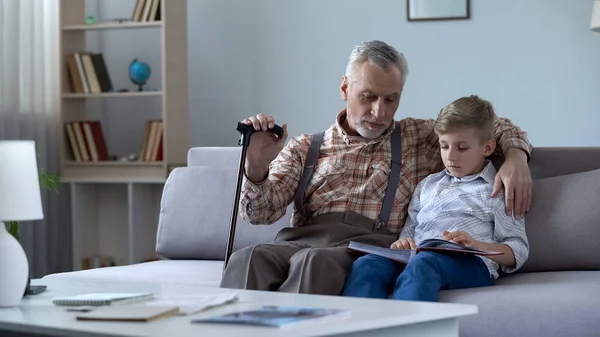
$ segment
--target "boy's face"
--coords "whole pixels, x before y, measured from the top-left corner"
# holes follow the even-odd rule
[[[438,134],[441,151],[441,155],[445,166],[450,172],[454,176],[459,178],[477,173],[483,169],[483,162],[486,157],[493,153],[495,146],[495,140],[493,139],[486,141],[482,140],[479,132],[472,128],[467,128],[457,130],[442,134]]]

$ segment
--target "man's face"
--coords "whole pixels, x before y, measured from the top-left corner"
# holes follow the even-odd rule
[[[472,128],[466,128],[438,135],[440,146],[442,159],[445,166],[454,177],[462,177],[478,173],[483,167],[483,160],[493,152],[495,148],[495,140],[482,141],[480,134],[478,131]]]
[[[347,102],[347,126],[347,132],[353,135],[359,135],[368,139],[373,139],[379,137],[390,126],[393,121],[395,113],[398,107],[403,88],[402,83],[402,74],[396,66],[391,66],[385,70],[367,61],[356,67],[353,82],[349,82],[345,75],[342,80],[341,91],[342,98]]]

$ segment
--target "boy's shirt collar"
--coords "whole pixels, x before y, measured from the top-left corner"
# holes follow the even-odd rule
[[[488,183],[493,184],[496,174],[496,170],[492,163],[489,159],[484,159],[484,169],[480,172],[476,174],[462,177],[463,178],[457,178],[453,176],[447,168],[444,170],[445,174],[449,176],[453,181],[467,182],[475,180],[479,178],[483,179]]]

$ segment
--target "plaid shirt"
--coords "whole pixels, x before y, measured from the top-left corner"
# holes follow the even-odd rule
[[[409,205],[407,221],[399,237],[413,237],[417,246],[425,239],[443,239],[443,231],[464,231],[470,234],[473,239],[481,242],[506,244],[511,248],[515,256],[516,264],[514,268],[501,267],[503,271],[507,273],[513,272],[520,268],[528,258],[529,252],[528,240],[526,236],[524,219],[517,220],[506,214],[503,193],[494,198],[490,197],[493,187],[496,170],[491,162],[487,160],[487,165],[480,173],[460,178],[453,177],[447,169],[439,173],[430,175],[419,183]],[[499,264],[485,257],[481,257],[487,266],[491,276],[497,279]]]
[[[390,137],[395,124],[377,139],[368,139],[348,135],[341,126],[346,116],[345,108],[338,115],[335,123],[325,131],[319,157],[306,191],[306,211],[314,216],[332,212],[342,212],[353,211],[375,220],[381,209],[391,169],[391,150]],[[268,177],[262,182],[255,184],[244,178],[240,200],[240,213],[245,220],[253,224],[271,224],[285,215],[287,207],[293,200],[297,186],[302,174],[307,153],[313,136],[307,134],[292,138],[271,164]],[[402,162],[401,175],[387,227],[393,234],[399,234],[404,224],[410,199],[418,183],[429,174],[439,172],[444,168],[437,136],[433,129],[435,119],[421,119],[407,118],[400,121],[402,136]],[[496,126],[496,138],[499,151],[514,147],[522,149],[529,155],[531,148],[525,133],[506,119],[498,119]],[[294,210],[291,226],[305,225],[308,221]]]

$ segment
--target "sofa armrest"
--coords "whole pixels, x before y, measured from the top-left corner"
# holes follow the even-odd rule
[[[176,168],[170,174],[165,184],[161,201],[156,246],[156,252],[160,257],[168,259],[187,259],[220,260],[224,259],[230,222],[237,175],[237,167],[202,166]],[[271,241],[275,238],[276,233],[283,227],[289,226],[292,206],[290,205],[285,216],[277,222],[271,225],[251,225],[238,216],[234,246],[234,251],[250,245]]]

